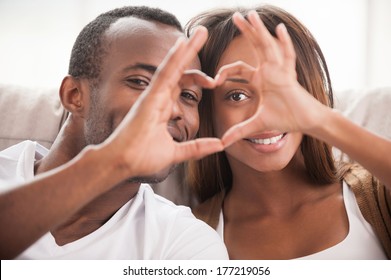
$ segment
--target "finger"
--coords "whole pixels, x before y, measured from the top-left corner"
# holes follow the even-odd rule
[[[217,86],[221,85],[222,84],[226,81],[230,81],[246,83],[250,83],[254,74],[256,70],[257,69],[253,67],[242,61],[236,61],[236,62],[222,66],[219,70],[215,77],[216,85]]]
[[[171,93],[173,98],[177,98],[179,93],[177,91],[173,91],[177,86],[179,81],[183,74],[187,65],[197,56],[197,54],[205,42],[207,38],[207,31],[205,27],[201,27],[196,29],[192,36],[187,40],[179,39],[175,45],[170,51],[163,61],[159,66],[156,72],[152,81],[152,88],[158,89],[162,87],[167,89]]]
[[[176,43],[174,45],[169,51],[155,72],[151,82],[151,92],[156,93],[161,92],[158,90],[152,90],[153,89],[157,89],[163,86],[166,87],[168,86],[171,89],[176,84],[179,79],[177,72],[178,72],[182,62],[184,62],[179,58],[184,51],[186,47],[186,39],[181,37],[177,39]]]
[[[255,115],[245,121],[242,122],[233,126],[225,132],[221,140],[225,148],[231,145],[235,142],[244,138],[248,137],[252,134],[258,131],[262,131],[264,129],[264,125],[259,116],[259,113],[256,113]]]
[[[170,100],[176,100],[181,92],[181,90],[178,83],[182,75],[187,64],[189,64],[197,52],[202,46],[206,40],[207,36],[207,31],[205,27],[197,28],[191,38],[187,40],[183,37],[179,38],[170,50],[156,71],[147,90],[143,92],[136,102],[139,103],[144,104],[144,106],[154,106],[155,109],[160,111],[169,108],[169,104]],[[189,51],[193,54],[188,54]]]
[[[137,100],[133,107],[138,108],[148,107],[148,111],[154,111],[165,112],[161,115],[162,119],[167,119],[171,112],[172,102],[176,100],[181,92],[181,89],[178,83],[183,74],[185,68],[197,54],[207,39],[207,31],[205,27],[197,28],[191,38],[187,40],[184,38],[179,38],[170,50],[156,71],[149,86]],[[208,86],[211,82],[211,81],[205,82]],[[137,111],[142,111],[141,109]]]
[[[179,163],[187,160],[194,159],[199,159],[208,155],[214,153],[222,151],[224,147],[221,140],[217,138],[200,138],[198,139],[189,141],[177,144],[177,148],[175,152],[175,156],[174,163]]]
[[[246,34],[250,37],[250,40],[256,44],[258,50],[262,48],[262,53],[264,56],[264,60],[271,61],[277,61],[277,62],[281,61],[281,55],[278,44],[277,44],[276,40],[269,31],[266,27],[256,11],[250,11],[248,14],[248,20],[250,24],[254,31]]]
[[[195,85],[199,86],[203,88],[213,88],[217,85],[214,79],[208,76],[203,72],[199,70],[195,69],[190,69],[192,70],[186,70],[180,80],[179,83],[182,89],[184,85]]]
[[[257,32],[258,36],[257,36],[259,44],[263,44],[263,45],[265,49],[264,51],[266,55],[266,59],[270,61],[280,61],[281,57],[281,55],[280,50],[275,38],[268,30],[256,11],[255,12],[254,10],[249,12],[248,17],[250,22]]]
[[[172,92],[176,90],[177,94],[181,91],[175,78],[175,77],[168,75],[168,68],[173,64],[179,60],[177,54],[182,53],[185,46],[185,38],[180,37],[176,42],[172,48],[170,49],[162,63],[158,67],[159,71],[155,71],[150,84],[148,88],[143,92],[132,107],[130,111],[134,112],[138,111],[139,113],[144,111],[148,112],[153,111],[157,111],[162,112],[169,108],[170,101]],[[149,109],[147,110],[142,110],[143,106]],[[139,108],[137,111],[136,108]]]
[[[237,12],[233,14],[232,19],[234,23],[241,32],[241,33],[253,46],[256,53],[257,63],[258,65],[260,60],[261,61],[265,60],[265,55],[263,46],[258,41],[257,36],[258,36],[257,32],[251,25],[243,16],[243,15],[238,12]]]
[[[290,69],[295,69],[296,65],[296,54],[292,40],[287,30],[286,26],[282,23],[281,23],[277,26],[276,30],[276,34],[282,45],[285,61],[287,65]]]

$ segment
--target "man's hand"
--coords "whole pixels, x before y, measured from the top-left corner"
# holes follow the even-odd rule
[[[167,125],[171,115],[173,107],[177,101],[181,92],[180,85],[183,80],[190,80],[194,83],[204,88],[211,88],[215,87],[215,81],[201,72],[196,70],[185,72],[186,66],[196,57],[198,52],[205,42],[207,37],[207,30],[203,28],[198,28],[190,39],[179,39],[158,68],[149,86],[141,95],[117,129],[104,143],[114,155],[121,159],[120,166],[124,168],[128,176],[142,176],[151,175],[174,164],[190,159],[200,158],[223,149],[223,145],[220,139],[214,138],[203,138],[180,143],[176,142],[167,130]]]

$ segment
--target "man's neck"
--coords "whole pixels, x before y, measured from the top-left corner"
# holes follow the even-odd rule
[[[136,195],[140,187],[140,183],[136,183],[126,181],[114,186],[107,186],[109,190],[87,204],[66,221],[51,231],[58,245],[64,245],[79,239],[95,231],[108,221],[118,210]],[[83,138],[80,134],[81,129],[75,121],[68,121],[61,130],[58,136],[52,146],[47,156],[36,162],[34,168],[35,175],[48,171],[68,162],[78,155],[85,146]],[[88,176],[94,176],[92,173]]]
[[[53,230],[51,232],[55,239],[57,244],[61,246],[84,237],[100,228],[102,226],[115,215],[117,211],[129,201],[136,196],[140,186],[140,183],[131,183],[125,182],[118,185],[108,192],[94,200],[79,211],[64,223]]]
[[[48,171],[62,165],[68,162],[78,155],[81,151],[86,145],[82,135],[80,135],[80,131],[79,124],[75,121],[71,120],[71,115],[61,129],[52,146],[49,152],[45,157],[40,160],[35,162],[34,169],[34,174],[37,175],[44,172]]]

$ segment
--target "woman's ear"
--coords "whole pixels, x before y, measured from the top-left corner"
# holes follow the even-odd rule
[[[86,105],[88,92],[84,92],[85,88],[80,80],[68,75],[63,80],[60,89],[60,93],[59,91],[61,101],[66,110],[70,112],[74,115],[79,115],[77,116],[83,117],[85,113],[86,108],[88,108]]]

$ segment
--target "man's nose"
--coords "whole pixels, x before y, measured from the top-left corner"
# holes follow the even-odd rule
[[[174,104],[172,109],[171,118],[169,119],[174,120],[179,120],[183,118],[183,109],[180,103],[180,100],[177,100]]]

